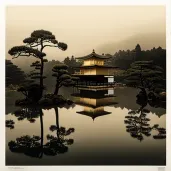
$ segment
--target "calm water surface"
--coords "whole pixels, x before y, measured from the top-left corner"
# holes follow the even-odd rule
[[[15,122],[14,129],[6,128],[6,165],[166,165],[166,139],[154,139],[153,136],[158,134],[157,130],[151,130],[150,135],[146,136],[139,130],[140,134],[144,138],[132,137],[130,132],[126,126],[129,126],[125,122],[131,114],[128,113],[131,111],[136,111],[142,107],[136,103],[137,90],[132,88],[120,88],[114,89],[114,98],[112,90],[96,95],[95,97],[95,93],[75,90],[69,89],[61,89],[61,94],[75,101],[75,105],[63,107],[64,108],[53,108],[48,110],[40,109],[23,109],[31,112],[28,114],[21,119],[20,114],[17,115],[15,111],[20,109],[14,106],[15,99],[19,97],[15,96],[17,92],[11,92],[7,94],[6,120],[12,120]],[[148,126],[151,127],[156,124],[163,128],[166,128],[166,113],[165,109],[159,108],[153,108],[148,105],[144,107],[150,111],[145,113],[144,114]],[[41,138],[37,142],[38,149],[28,150],[27,145],[18,139],[27,135],[33,138],[33,134]],[[54,143],[49,143],[50,139],[46,135],[52,135],[55,143],[55,137],[62,139],[58,145]],[[20,149],[16,147],[11,150],[8,143],[12,141],[20,143]],[[52,128],[54,127],[60,129],[60,132]],[[35,119],[34,123],[31,119]],[[139,124],[139,127],[144,126]]]

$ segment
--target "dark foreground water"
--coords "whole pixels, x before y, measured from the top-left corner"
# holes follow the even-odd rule
[[[17,108],[13,105],[16,98],[17,92],[13,92],[7,93],[6,120],[12,120],[15,122],[14,129],[6,128],[6,165],[166,165],[166,139],[160,139],[159,133],[156,129],[152,129],[155,124],[158,124],[160,128],[166,128],[166,113],[165,109],[159,108],[153,108],[148,105],[144,107],[136,103],[136,98],[137,90],[132,88],[118,88],[114,90],[114,97],[113,94],[113,90],[97,94],[91,91],[74,91],[71,89],[62,89],[60,93],[66,97],[74,100],[76,105],[68,106],[61,108],[56,107],[48,110],[38,109],[23,109]],[[128,120],[132,117],[132,120]]]

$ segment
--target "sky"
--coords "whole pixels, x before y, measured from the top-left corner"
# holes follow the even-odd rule
[[[48,47],[45,51],[49,60],[53,59],[62,61],[65,57],[74,55],[75,57],[79,57],[87,55],[92,52],[93,48],[98,54],[104,53],[104,50],[109,44],[113,46],[112,52],[106,50],[105,53],[113,53],[120,48],[119,46],[121,42],[125,42],[130,39],[129,43],[125,43],[121,48],[126,48],[134,46],[135,48],[136,37],[139,36],[143,42],[144,49],[150,49],[157,45],[165,48],[165,37],[166,25],[165,6],[8,6],[6,9],[6,58],[10,59],[12,58],[8,53],[8,51],[11,47],[21,45],[23,44],[23,39],[30,36],[33,31],[38,29],[42,29],[50,31],[55,35],[58,41],[64,42],[68,45],[68,49],[65,52],[55,48]],[[149,43],[151,34],[156,38],[161,34],[160,39],[155,39],[150,45]],[[135,43],[132,46],[131,41]]]

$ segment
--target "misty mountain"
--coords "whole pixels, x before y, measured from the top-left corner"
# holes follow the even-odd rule
[[[29,73],[32,69],[33,71],[33,68],[29,66],[34,62],[38,60],[34,57],[20,57],[16,59],[12,59],[12,57],[7,59],[12,61],[11,62],[15,65],[17,65],[20,69],[21,67],[21,71],[22,69],[25,73]]]
[[[128,38],[119,42],[110,42],[107,44],[102,45],[96,48],[99,53],[107,53],[113,55],[114,55],[114,53],[120,50],[134,49],[136,45],[136,44],[140,44],[142,49],[143,50],[152,49],[154,47],[159,47],[166,48],[166,37],[165,33],[151,33],[145,34],[145,33],[143,34],[135,35]]]

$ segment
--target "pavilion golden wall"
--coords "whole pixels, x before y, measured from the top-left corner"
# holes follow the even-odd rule
[[[114,101],[114,98],[113,97],[109,97],[107,98],[97,99],[96,104],[96,105],[100,106],[100,105],[104,106],[102,105],[107,105]]]
[[[91,105],[96,106],[96,99],[86,98],[80,98],[80,102],[86,105],[87,103],[87,105]]]
[[[104,107],[93,108],[89,107],[84,107],[84,111],[92,113],[92,112],[95,113],[99,113],[103,111],[104,111]]]
[[[104,60],[100,59],[91,59],[87,60],[84,60],[83,66],[87,66],[96,65],[104,65]]]
[[[107,68],[94,68],[92,69],[81,69],[81,73],[85,75],[109,75],[108,70]]]
[[[113,97],[110,97],[106,98],[98,99],[84,98],[80,98],[79,101],[80,102],[86,105],[86,104],[89,105],[98,106],[96,105],[101,106],[106,105],[111,103],[114,99]]]
[[[83,69],[84,76],[85,75],[96,75],[96,69]]]

